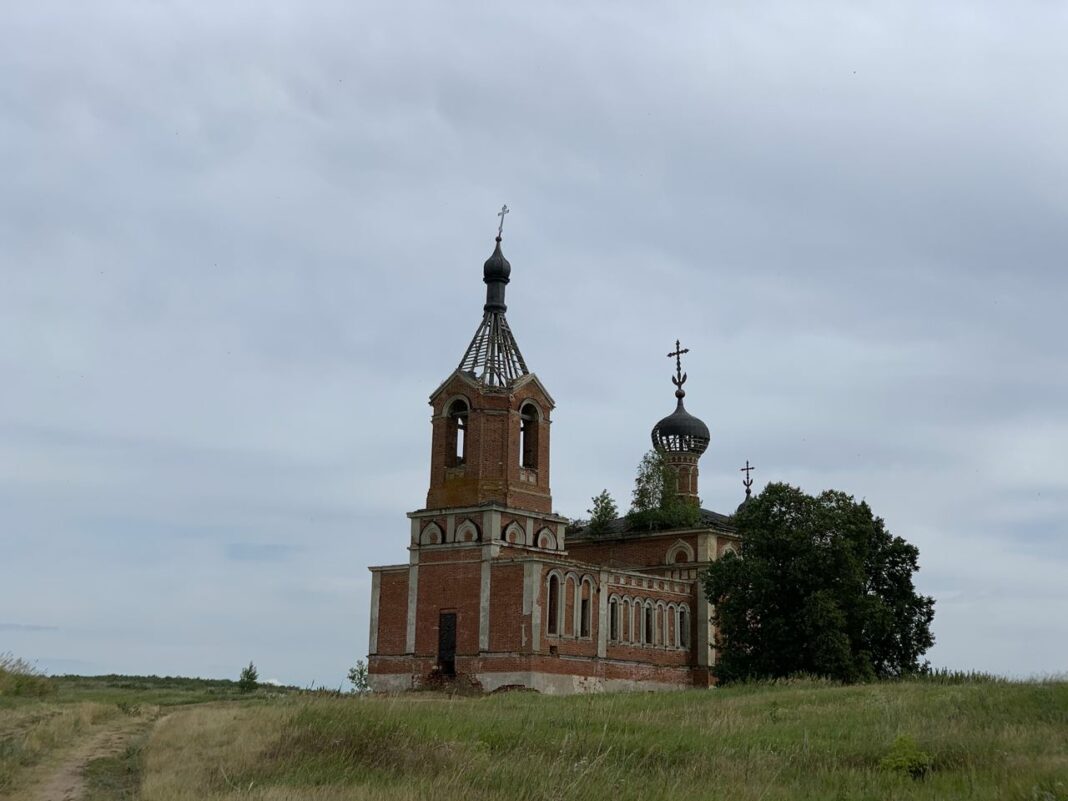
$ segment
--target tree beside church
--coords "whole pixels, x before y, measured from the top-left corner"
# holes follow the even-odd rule
[[[724,681],[781,677],[799,673],[818,675],[848,682],[901,676],[923,670],[922,656],[934,641],[930,628],[934,612],[934,599],[916,593],[912,576],[918,569],[918,549],[890,532],[868,505],[842,492],[827,491],[813,497],[790,485],[774,483],[741,506],[732,520],[741,540],[741,554],[710,564],[705,577],[706,596],[714,606],[718,637],[717,678]]]

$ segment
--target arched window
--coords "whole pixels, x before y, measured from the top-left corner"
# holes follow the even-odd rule
[[[466,520],[456,529],[454,537],[456,542],[475,542],[479,540],[479,534],[477,526],[469,520]]]
[[[447,413],[446,442],[446,463],[448,467],[462,466],[466,460],[466,432],[469,410],[467,402],[462,399],[456,399],[450,405]]]
[[[654,629],[654,623],[653,608],[650,602],[644,609],[643,632],[644,636],[643,641],[645,645],[653,645]]]
[[[564,621],[561,633],[562,635],[572,637],[576,635],[576,615],[578,595],[579,588],[578,587],[577,577],[569,575],[565,580],[564,587],[563,611]]]
[[[558,634],[560,583],[559,576],[553,575],[549,577],[548,588],[548,619],[547,621],[549,634]]]
[[[618,617],[619,609],[619,602],[614,598],[609,601],[609,624],[610,626],[609,639],[615,641],[619,641],[619,621]]]
[[[689,613],[688,608],[684,607],[679,610],[679,619],[678,628],[680,643],[682,648],[690,648],[690,626]]]
[[[521,406],[520,415],[520,463],[522,467],[530,469],[538,469],[539,420],[539,413],[537,407],[530,403]]]
[[[592,583],[587,579],[583,579],[580,586],[580,625],[579,634],[582,638],[591,636],[592,627],[591,623],[592,611]]]
[[[544,549],[555,550],[556,548],[556,536],[547,528],[542,528],[537,535],[537,547]]]

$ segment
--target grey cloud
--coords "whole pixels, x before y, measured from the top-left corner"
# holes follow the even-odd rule
[[[481,263],[491,251],[495,209],[510,204],[504,248],[513,265],[508,315],[527,360],[556,398],[552,481],[558,510],[578,517],[603,486],[624,504],[651,425],[673,407],[666,352],[677,336],[690,346],[688,407],[708,422],[714,440],[701,465],[705,505],[728,511],[741,499],[738,466],[752,458],[760,481],[787,480],[813,491],[834,486],[867,498],[892,529],[921,546],[921,586],[941,593],[934,662],[1026,674],[1064,665],[1066,638],[1047,612],[1067,602],[1051,576],[1068,567],[1064,538],[1068,390],[1063,351],[1068,160],[1064,156],[1068,68],[1059,34],[1068,16],[1047,4],[903,3],[890,8],[774,3],[482,6],[424,3],[404,9],[273,1],[250,8],[22,4],[7,14],[0,38],[0,421],[0,606],[28,620],[62,620],[64,649],[50,654],[104,671],[235,673],[248,659],[287,682],[336,681],[366,648],[367,566],[405,560],[406,512],[425,501],[429,431],[427,395],[456,364],[482,313]],[[31,631],[7,631],[9,646],[31,659],[41,653]],[[1014,629],[1012,615],[1046,623]],[[1002,575],[997,600],[981,591]]]

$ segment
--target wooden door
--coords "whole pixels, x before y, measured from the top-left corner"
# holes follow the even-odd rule
[[[439,616],[438,659],[438,664],[441,674],[448,676],[455,676],[456,626],[456,612],[442,612]]]

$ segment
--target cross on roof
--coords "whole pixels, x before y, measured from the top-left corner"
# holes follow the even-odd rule
[[[750,476],[750,473],[755,470],[755,467],[750,465],[749,461],[747,458],[746,466],[740,469],[741,472],[745,472],[746,476],[743,481],[746,491],[746,497],[750,496],[751,492],[751,488],[753,481]]]
[[[686,379],[686,375],[682,373],[681,366],[681,355],[689,352],[688,348],[682,350],[680,341],[677,338],[675,351],[667,354],[668,358],[676,358],[676,377],[672,379],[673,383],[680,388]]]
[[[500,239],[502,235],[503,231],[504,218],[506,214],[510,212],[506,204],[502,206],[501,211],[496,215],[501,217],[498,232],[498,239]]]

